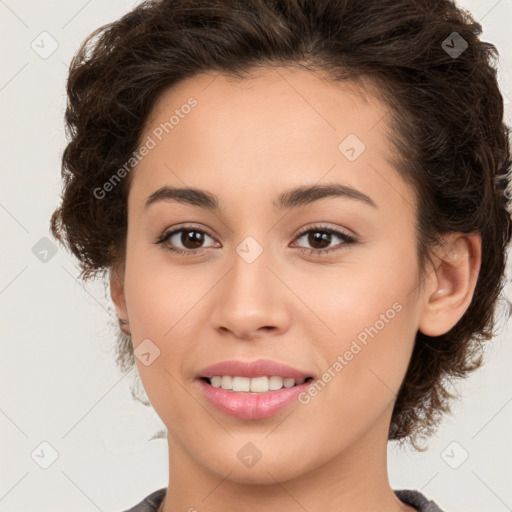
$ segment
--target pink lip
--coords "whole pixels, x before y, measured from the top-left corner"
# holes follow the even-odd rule
[[[205,395],[211,402],[215,406],[222,412],[228,415],[240,418],[253,420],[266,418],[274,415],[280,412],[297,400],[298,395],[305,390],[310,385],[312,381],[307,382],[288,388],[283,388],[279,390],[260,393],[256,393],[234,392],[215,387],[203,380],[198,380],[199,383]]]
[[[241,361],[233,360],[221,362],[202,369],[198,374],[198,382],[206,397],[215,406],[222,412],[228,415],[244,419],[263,419],[274,415],[280,412],[297,400],[298,395],[306,389],[312,383],[310,381],[288,388],[262,393],[234,392],[214,387],[203,379],[223,375],[247,377],[277,376],[299,380],[314,376],[276,361],[260,359],[255,361]]]
[[[230,360],[221,362],[204,368],[198,372],[198,378],[207,377],[228,375],[233,376],[252,377],[269,376],[280,376],[284,378],[293,378],[296,380],[300,380],[312,375],[301,371],[290,366],[271,360],[260,359],[253,361],[244,361]]]

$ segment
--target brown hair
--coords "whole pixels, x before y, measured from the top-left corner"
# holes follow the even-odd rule
[[[496,47],[480,40],[481,26],[467,13],[448,0],[290,0],[162,0],[145,2],[118,20],[97,29],[83,42],[71,64],[67,86],[68,102],[65,117],[69,140],[62,157],[63,194],[61,207],[52,214],[51,229],[55,237],[67,245],[80,262],[83,280],[104,272],[124,262],[127,227],[127,203],[130,175],[110,191],[106,199],[98,199],[94,191],[103,186],[133,155],[155,101],[164,90],[201,72],[218,72],[243,79],[252,71],[274,65],[295,66],[323,72],[334,81],[363,79],[376,86],[389,108],[388,120],[399,157],[395,164],[401,175],[414,187],[418,200],[417,227],[419,260],[422,276],[434,246],[446,232],[479,233],[482,238],[482,262],[473,300],[460,321],[446,334],[433,338],[418,331],[410,364],[395,404],[389,434],[389,440],[411,439],[414,444],[419,434],[430,436],[443,414],[450,411],[448,384],[453,377],[462,378],[482,364],[482,342],[495,336],[497,303],[501,292],[511,228],[507,191],[511,162],[508,127],[503,123],[503,101],[496,79]],[[122,335],[118,344],[118,362],[124,371],[134,366],[133,347]]]

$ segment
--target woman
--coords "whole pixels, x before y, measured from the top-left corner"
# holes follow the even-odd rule
[[[416,490],[392,490],[387,477],[386,454],[388,440],[416,442],[432,433],[450,407],[446,379],[465,376],[480,365],[482,342],[493,336],[495,306],[501,289],[511,228],[506,190],[511,162],[507,128],[503,123],[503,103],[492,62],[496,49],[478,38],[482,27],[448,1],[406,0],[172,1],[146,2],[115,22],[97,30],[81,47],[70,68],[66,117],[71,137],[63,156],[64,201],[52,218],[52,232],[80,259],[83,279],[108,272],[111,294],[120,322],[119,360],[124,371],[136,363],[147,397],[166,426],[169,451],[169,485],[145,498],[131,512],[188,510],[439,511],[438,505]]]

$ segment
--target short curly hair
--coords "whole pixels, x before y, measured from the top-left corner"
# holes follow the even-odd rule
[[[418,331],[409,367],[395,402],[388,440],[411,440],[415,448],[418,435],[429,436],[451,406],[448,386],[453,378],[462,378],[482,364],[482,342],[495,336],[499,296],[503,288],[508,245],[511,235],[508,188],[511,159],[509,142],[510,130],[503,120],[503,100],[496,78],[497,49],[479,38],[483,27],[450,0],[161,0],[142,3],[116,21],[98,28],[83,42],[71,63],[67,86],[66,133],[70,139],[62,156],[63,193],[61,206],[52,214],[51,233],[79,259],[84,280],[117,267],[125,258],[127,226],[127,203],[131,174],[110,192],[107,199],[99,200],[93,192],[104,185],[133,155],[156,100],[166,89],[201,72],[217,72],[244,80],[253,71],[276,65],[321,71],[334,81],[370,81],[389,109],[387,118],[397,152],[396,170],[412,186],[417,198],[417,249],[422,278],[434,246],[448,233],[478,233],[482,239],[482,262],[472,302],[458,323],[443,336],[430,337]],[[134,365],[132,340],[119,337],[117,362],[125,372]]]

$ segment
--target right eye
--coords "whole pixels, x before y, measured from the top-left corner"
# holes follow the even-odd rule
[[[187,226],[169,231],[160,236],[155,243],[163,245],[163,248],[177,254],[184,255],[195,255],[207,248],[205,247],[201,247],[205,240],[205,236],[214,239],[207,232],[194,226]],[[182,248],[178,245],[176,249],[177,244],[181,244]]]

